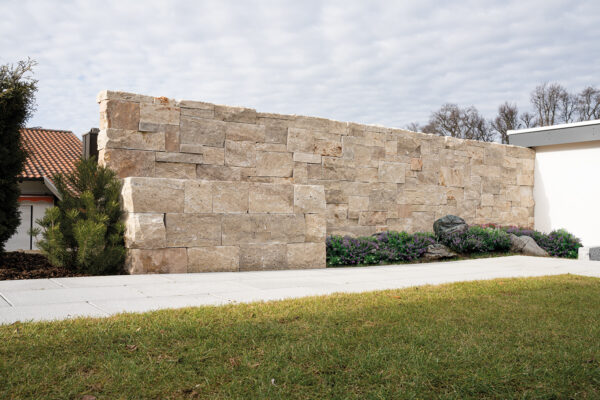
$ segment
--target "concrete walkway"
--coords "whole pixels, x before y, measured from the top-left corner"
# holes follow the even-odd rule
[[[600,262],[518,256],[497,258],[407,265],[309,270],[154,275],[111,276],[0,281],[0,324],[6,324],[18,321],[63,319],[81,316],[101,317],[124,312],[140,312],[159,309],[285,299],[342,292],[359,292],[463,281],[515,277],[526,277],[563,274],[573,274],[600,277]]]

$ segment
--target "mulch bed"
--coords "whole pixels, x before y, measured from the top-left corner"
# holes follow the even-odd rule
[[[25,279],[48,278],[85,276],[87,275],[74,272],[64,268],[56,267],[52,266],[42,254],[19,252],[8,252],[1,256],[0,254],[0,280],[12,280]]]

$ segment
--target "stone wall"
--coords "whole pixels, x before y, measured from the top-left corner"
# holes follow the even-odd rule
[[[459,215],[471,223],[497,223],[531,227],[533,223],[533,186],[534,152],[525,148],[442,137],[402,130],[301,116],[259,113],[252,109],[107,91],[99,94],[101,131],[98,140],[100,162],[113,168],[124,180],[123,197],[127,220],[127,245],[130,249],[129,266],[133,272],[184,272],[189,271],[325,267],[324,239],[326,234],[368,235],[383,230],[431,231],[434,219],[447,214]]]

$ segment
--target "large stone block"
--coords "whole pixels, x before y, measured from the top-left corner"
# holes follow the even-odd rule
[[[194,164],[203,164],[203,154],[191,154],[176,152],[156,152],[156,161],[159,162],[187,163]]]
[[[131,248],[145,249],[162,248],[166,247],[166,233],[164,223],[164,214],[160,213],[126,213],[125,220],[125,230],[124,237],[126,247]]]
[[[305,242],[313,242],[320,243],[325,241],[326,237],[327,221],[325,216],[321,214],[305,214]]]
[[[166,213],[166,238],[168,247],[194,247],[217,246],[221,244],[221,215],[178,213]]]
[[[218,213],[248,213],[249,184],[245,182],[214,182],[212,187],[213,199],[213,212]]]
[[[197,179],[207,180],[214,181],[240,181],[242,178],[242,167],[233,167],[218,165],[196,165],[196,175]]]
[[[238,107],[234,107],[222,105],[214,105],[214,118],[218,120],[229,122],[237,122],[253,124],[257,122],[257,115],[256,110],[248,108]]]
[[[248,244],[240,246],[240,259],[239,268],[241,271],[256,270],[274,270],[287,269],[287,244]]]
[[[196,165],[194,164],[174,162],[157,162],[155,165],[155,176],[162,178],[187,179],[194,179],[196,176]]]
[[[213,211],[212,204],[212,183],[210,182],[191,180],[186,180],[184,188],[184,213],[210,213]]]
[[[127,101],[110,100],[106,101],[102,101],[100,105],[100,129],[102,130],[110,128],[129,130],[133,130],[137,131],[139,127],[140,115],[140,105],[141,104]]]
[[[116,149],[133,149],[142,150],[165,151],[165,132],[142,132],[135,130],[127,130],[108,128],[99,132],[97,140],[98,149],[103,149],[107,148]]]
[[[322,268],[326,268],[326,247],[324,242],[322,243],[296,243],[287,245],[287,260],[289,269],[301,269]]]
[[[225,165],[229,166],[248,167],[256,167],[256,148],[254,142],[242,141],[234,141],[226,140],[225,145]]]
[[[179,107],[171,106],[168,102],[164,103],[158,102],[158,104],[154,104],[140,103],[140,124],[147,123],[145,124],[168,125],[174,125],[179,126],[180,122],[180,111]]]
[[[314,134],[313,136],[312,132],[305,129],[289,128],[287,138],[287,145],[288,151],[293,152],[312,153],[314,149],[315,141]]]
[[[456,187],[464,187],[464,169],[460,167],[456,167],[452,168],[448,167],[441,167],[440,170],[439,180],[439,184],[443,186]]]
[[[294,213],[324,213],[326,210],[326,205],[324,187],[319,185],[294,185]]]
[[[316,140],[313,147],[313,152],[320,155],[324,156],[341,157],[342,155],[342,144],[341,142],[322,140]]]
[[[272,152],[258,152],[256,156],[256,172],[257,176],[289,177],[292,176],[294,164],[292,153]]]
[[[238,271],[240,266],[240,249],[236,246],[218,246],[214,247],[193,247],[187,249],[188,261],[188,272],[229,272]]]
[[[141,177],[150,177],[154,176],[155,160],[155,153],[150,151],[115,149],[103,149],[99,151],[99,164],[108,167],[116,172],[119,178],[132,177],[130,176]]]
[[[155,273],[187,273],[187,253],[185,248],[165,248],[163,249],[131,249],[127,250],[126,268],[130,274]]]
[[[261,143],[265,141],[265,127],[261,125],[238,123],[228,123],[226,126],[226,140],[241,141],[259,142]]]
[[[184,206],[184,181],[176,179],[154,178],[129,177],[124,179],[122,190],[122,202],[124,210],[127,212],[146,213],[144,212],[157,213],[176,213],[183,212]]]
[[[200,119],[181,116],[180,133],[180,140],[182,144],[198,144],[216,147],[224,147],[226,125],[224,122],[204,119]]]
[[[321,155],[319,154],[297,152],[293,153],[293,160],[296,162],[319,164],[321,163]]]
[[[369,211],[365,212],[360,212],[358,222],[359,225],[383,225],[386,223],[387,213],[384,211]]]
[[[249,213],[275,213],[290,214],[294,212],[293,202],[294,190],[294,186],[289,184],[268,184],[254,183],[249,185]]]
[[[274,214],[229,214],[223,216],[222,231],[222,244],[227,245],[277,243],[282,244],[304,242],[305,236],[305,221],[303,215]]]
[[[380,182],[401,183],[405,183],[405,172],[406,166],[404,163],[386,162],[379,162],[379,169],[378,173]]]

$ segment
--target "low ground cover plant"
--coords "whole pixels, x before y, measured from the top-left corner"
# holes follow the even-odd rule
[[[509,251],[511,244],[509,234],[498,228],[489,226],[487,227],[474,225],[469,227],[467,231],[463,233],[450,234],[439,239],[440,242],[458,253],[464,254],[494,252]]]
[[[502,228],[505,232],[519,236],[525,235],[534,239],[539,246],[548,252],[548,254],[554,257],[571,258],[578,258],[578,250],[582,245],[581,241],[572,234],[563,229],[553,231],[547,234],[534,230],[518,228],[518,227],[511,226]]]

